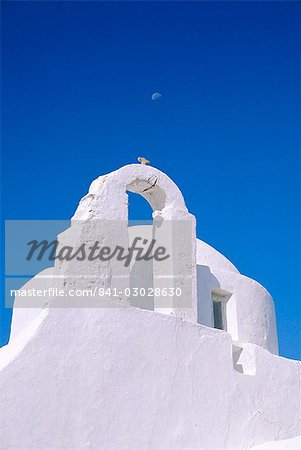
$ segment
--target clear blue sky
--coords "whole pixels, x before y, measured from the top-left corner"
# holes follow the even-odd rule
[[[2,162],[3,166],[2,217],[6,219],[69,219],[94,177],[133,162],[140,155],[148,157],[154,166],[167,173],[180,186],[189,209],[198,219],[198,236],[222,252],[245,274],[257,280],[269,290],[275,299],[281,355],[300,359],[300,142],[300,3],[294,2],[111,2],[27,2],[2,2]],[[8,314],[2,311],[2,343],[7,335]],[[137,200],[136,218],[147,217],[145,206]],[[162,99],[156,102],[150,100],[154,90],[162,93]]]

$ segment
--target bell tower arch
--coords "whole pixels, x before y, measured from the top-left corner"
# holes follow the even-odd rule
[[[164,247],[170,256],[165,261],[153,259],[153,270],[154,310],[178,316],[185,320],[197,322],[196,263],[196,247],[195,218],[187,209],[182,194],[174,182],[165,174],[159,170],[150,166],[135,164],[123,167],[113,172],[99,177],[92,182],[88,194],[82,198],[71,221],[71,227],[59,236],[62,242],[73,240],[88,243],[95,239],[100,240],[101,244],[112,248],[118,245],[125,248],[129,247],[128,220],[128,198],[127,191],[141,195],[152,206],[153,228],[152,234],[157,246]],[[85,263],[73,265],[57,264],[58,272],[69,279],[73,279],[72,283],[78,284],[77,278],[86,286],[96,286],[101,283],[105,287],[115,288],[120,292],[127,292],[130,285],[130,269],[113,260],[91,267]],[[120,300],[129,305],[128,295],[120,295]],[[70,273],[77,277],[70,278]]]

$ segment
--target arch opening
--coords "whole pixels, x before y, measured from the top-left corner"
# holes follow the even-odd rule
[[[133,181],[126,186],[126,190],[133,193],[140,194],[150,205],[153,211],[159,210],[160,211],[165,207],[166,201],[166,193],[157,185],[158,177],[156,176],[150,176],[147,180],[141,179],[137,179]]]
[[[129,190],[127,190],[128,200],[128,231],[129,245],[131,246],[135,239],[139,238],[139,245],[143,242],[147,242],[146,246],[150,245],[154,237],[153,220],[152,214],[153,210],[151,204],[143,194],[143,189],[146,189],[142,180],[143,185],[139,185],[139,190],[136,186],[129,186]],[[138,260],[134,259],[130,266],[129,284],[131,296],[130,297],[130,304],[141,309],[154,310],[154,300],[153,291],[154,285],[153,264],[153,260]]]
[[[132,226],[140,224],[151,224],[153,220],[152,213],[153,211],[150,205],[143,196],[137,194],[127,190],[128,200],[128,226]]]

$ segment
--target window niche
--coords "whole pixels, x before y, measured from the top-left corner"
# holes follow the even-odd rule
[[[227,331],[227,303],[231,296],[231,294],[227,292],[220,289],[212,290],[212,327],[222,330]]]

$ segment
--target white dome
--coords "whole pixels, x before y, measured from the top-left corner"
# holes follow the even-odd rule
[[[232,272],[239,273],[238,269],[223,255],[208,244],[198,239],[197,240],[197,265],[203,265],[220,269]]]

